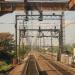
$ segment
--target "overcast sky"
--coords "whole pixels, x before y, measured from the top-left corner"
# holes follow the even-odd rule
[[[75,12],[74,11],[70,12],[72,11],[68,12],[66,11],[64,16],[65,22],[65,42],[70,44],[71,43],[75,43]],[[15,23],[14,25],[15,21],[15,15],[18,14],[25,14],[21,11],[19,12],[15,12],[8,14],[5,15],[0,17],[0,32],[9,32],[13,34],[15,33],[15,27],[14,29]]]

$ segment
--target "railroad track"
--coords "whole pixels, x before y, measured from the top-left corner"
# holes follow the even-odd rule
[[[37,66],[36,61],[33,55],[30,55],[25,67],[22,74],[20,75],[39,75],[39,72]]]
[[[30,55],[26,63],[26,65],[21,75],[48,75],[46,71],[45,70],[41,71],[40,66],[38,64],[34,55]],[[55,71],[57,70],[52,68],[52,66],[50,70],[48,70],[52,73],[50,75],[52,74],[52,75],[62,75],[57,73],[59,72]],[[54,73],[56,74],[53,74],[53,71]],[[44,65],[43,64],[43,66],[44,66]]]
[[[62,75],[75,75],[75,72],[70,70],[70,69],[65,68],[63,65],[59,64],[56,62],[54,62],[48,59],[44,56],[40,55],[40,59],[42,56],[43,60],[45,60],[49,62],[47,64],[52,66],[53,67]]]
[[[69,71],[63,68],[62,69],[63,65],[62,67],[50,61],[49,60],[50,64],[51,64],[59,71],[63,74],[61,75],[75,75],[73,74]]]
[[[40,59],[37,59],[36,53],[35,55],[30,55],[26,63],[26,65],[21,75],[75,75],[75,72],[70,72],[72,71],[65,68],[65,67],[60,64],[59,64],[56,62],[50,60],[46,57],[42,55],[38,54],[38,58]],[[41,68],[42,66],[43,68],[44,69]]]

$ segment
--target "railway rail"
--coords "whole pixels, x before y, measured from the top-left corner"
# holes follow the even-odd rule
[[[30,55],[25,67],[23,71],[22,75],[39,75],[39,72],[37,66],[36,61],[33,55]]]
[[[53,61],[49,59],[45,56],[39,53],[38,53],[35,52],[31,54],[28,59],[26,63],[26,65],[21,75],[75,75],[75,71],[73,71],[71,70],[66,68],[62,65],[56,61]]]
[[[44,58],[42,59],[48,61],[48,64],[52,65],[54,68],[57,68],[55,69],[61,73],[61,75],[75,75],[75,71],[73,71],[69,68],[68,68],[65,66],[55,61],[50,61],[52,60],[47,59],[47,57],[40,55],[41,58]]]
[[[38,54],[39,55],[35,54],[34,55],[38,64],[39,70],[39,75],[62,75],[62,73],[55,68],[55,67],[50,64],[49,63],[49,62],[40,55]]]

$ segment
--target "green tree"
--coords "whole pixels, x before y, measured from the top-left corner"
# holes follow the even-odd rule
[[[12,50],[14,50],[15,42],[13,38],[13,35],[9,33],[0,33],[0,60],[3,60],[7,62],[8,63],[10,63],[12,58],[13,58]]]
[[[64,51],[70,54],[72,54],[73,50],[73,49],[72,45],[68,44],[64,46]]]
[[[5,51],[9,51],[7,50],[11,51],[14,47],[14,44],[13,35],[9,33],[0,33],[0,51],[4,50]]]

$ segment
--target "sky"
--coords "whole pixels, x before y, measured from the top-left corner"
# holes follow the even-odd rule
[[[65,31],[64,29],[65,33],[65,42],[66,44],[70,44],[75,43],[75,12],[73,11],[67,11],[64,13],[64,17],[65,21],[64,19]],[[15,15],[18,14],[24,14],[24,12],[22,11],[18,11],[20,12],[15,11],[15,12],[1,16],[0,17],[0,32],[9,32],[13,34],[15,33]]]
[[[70,12],[65,12],[65,42],[71,44],[71,43],[75,43],[75,11],[68,11]]]

